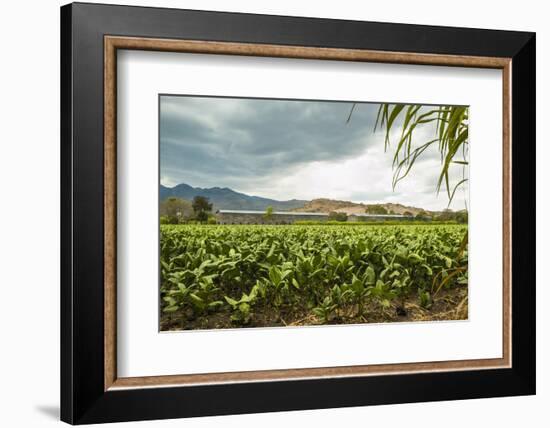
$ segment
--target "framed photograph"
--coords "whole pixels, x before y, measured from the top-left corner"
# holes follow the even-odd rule
[[[61,7],[61,232],[61,420],[76,424],[535,394],[535,37],[533,33],[75,3]]]

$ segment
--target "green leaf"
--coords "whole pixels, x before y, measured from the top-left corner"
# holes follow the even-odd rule
[[[277,286],[280,284],[281,280],[281,273],[278,267],[276,266],[271,266],[269,270],[269,277],[276,287]]]
[[[204,303],[203,299],[195,294],[193,293],[191,293],[190,296],[193,301],[198,304],[200,304]]]
[[[312,309],[313,314],[321,318],[324,318],[325,314],[324,310],[321,308],[317,307]]]
[[[235,300],[227,296],[224,296],[224,297],[228,304],[229,303],[232,307],[233,305],[233,307],[238,305],[238,301]]]
[[[221,301],[213,301],[208,304],[209,309],[215,309],[223,305],[223,302]]]
[[[367,284],[372,285],[374,284],[376,279],[376,275],[374,269],[370,266],[368,266],[366,270],[366,280]]]

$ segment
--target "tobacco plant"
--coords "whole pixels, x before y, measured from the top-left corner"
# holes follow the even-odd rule
[[[429,309],[435,297],[445,289],[466,286],[468,281],[468,252],[463,238],[468,227],[459,225],[401,226],[362,226],[350,227],[326,225],[317,226],[307,225],[272,226],[262,225],[161,225],[160,269],[161,283],[160,290],[162,311],[184,323],[216,314],[226,316],[236,325],[251,325],[259,313],[274,311],[308,318],[309,314],[320,323],[341,322],[350,317],[362,318],[370,308],[377,307],[388,313],[399,311],[407,299],[417,299],[420,306]]]

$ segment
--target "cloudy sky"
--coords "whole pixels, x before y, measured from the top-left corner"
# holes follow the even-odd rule
[[[392,148],[384,153],[384,134],[373,131],[379,104],[357,103],[350,122],[346,123],[352,104],[343,102],[297,101],[176,96],[160,96],[160,167],[161,183],[169,188],[182,182],[195,187],[228,187],[239,192],[280,200],[325,198],[370,203],[396,202],[432,210],[440,210],[447,207],[448,200],[445,191],[437,197],[436,186],[441,164],[439,154],[436,149],[424,152],[408,176],[392,189]],[[415,132],[415,140],[419,144],[433,138],[434,129],[427,126]],[[467,200],[467,188],[456,193],[451,209],[463,209]],[[456,165],[455,177],[458,181],[462,176],[462,167]]]

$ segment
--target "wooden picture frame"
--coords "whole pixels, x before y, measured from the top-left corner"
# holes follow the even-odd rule
[[[529,394],[535,393],[535,168],[535,35],[528,33],[271,16],[85,4],[76,3],[61,8],[62,198],[61,388],[61,419],[73,424],[349,406]],[[118,378],[116,367],[116,49],[393,63],[502,69],[503,77],[503,313],[503,358],[492,359],[258,371],[131,378]]]

